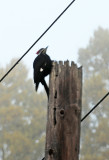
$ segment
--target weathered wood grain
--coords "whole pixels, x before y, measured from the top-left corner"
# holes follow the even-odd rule
[[[80,127],[81,111],[82,83],[82,68],[77,68],[77,66],[72,62],[69,66],[69,61],[65,61],[64,64],[61,60],[58,64],[58,62],[53,62],[53,67],[52,72],[50,76],[50,81],[49,85],[50,91],[49,102],[48,107],[47,122],[46,137],[45,158],[47,160],[77,160],[79,159],[79,155],[80,135]]]

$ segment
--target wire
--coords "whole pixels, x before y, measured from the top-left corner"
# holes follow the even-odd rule
[[[63,11],[52,23],[42,34],[31,46],[21,57],[8,71],[0,80],[1,83],[3,80],[14,68],[24,57],[35,45],[47,32],[58,20],[66,11],[75,1],[76,0],[73,0]],[[109,94],[109,91],[94,107],[81,119],[81,123],[82,122],[94,111],[92,110],[95,110],[98,106]],[[46,158],[44,157],[42,160],[43,160]]]
[[[1,83],[2,81],[12,70],[23,58],[34,46],[46,33],[56,22],[66,11],[75,1],[76,0],[73,0],[63,11],[52,23],[42,34],[32,45],[21,57],[9,70],[0,80]],[[81,122],[85,119],[86,119],[89,114],[104,100],[109,94],[109,92],[94,106],[81,120]]]
[[[76,0],[73,0],[63,11],[52,23],[42,34],[31,46],[21,57],[8,71],[0,80],[1,83],[3,80],[14,68],[24,57],[35,45],[47,32],[58,20],[67,10],[75,1]]]
[[[46,33],[56,22],[66,11],[75,1],[76,0],[73,0],[63,11],[52,23],[42,34],[32,45],[23,55],[12,67],[11,69],[10,67],[10,69],[0,80],[1,83],[2,81],[12,70],[23,58],[34,46]],[[94,106],[81,120],[81,122],[85,119],[86,119],[89,114],[104,100],[109,94],[109,92]]]
[[[87,114],[81,119],[81,122],[87,118],[88,115],[89,117],[89,113],[90,115],[92,111],[96,109],[94,108],[97,108],[100,103],[109,95],[109,92],[100,100],[99,101]]]

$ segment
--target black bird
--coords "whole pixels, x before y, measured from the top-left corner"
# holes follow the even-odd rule
[[[37,91],[40,81],[44,87],[48,97],[49,99],[49,89],[44,78],[51,73],[52,66],[52,62],[50,58],[46,53],[48,47],[44,48],[41,48],[36,54],[38,55],[35,59],[33,63],[34,75],[34,82],[36,86],[35,87],[36,91]]]

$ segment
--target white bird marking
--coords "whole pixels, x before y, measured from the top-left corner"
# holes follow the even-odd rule
[[[44,71],[43,70],[43,68],[40,68],[40,72]]]

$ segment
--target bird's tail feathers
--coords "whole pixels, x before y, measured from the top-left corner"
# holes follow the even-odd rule
[[[36,92],[37,92],[39,84],[38,82],[35,86],[35,88]]]
[[[44,78],[41,82],[44,87],[47,94],[49,100],[49,89],[45,80]]]

